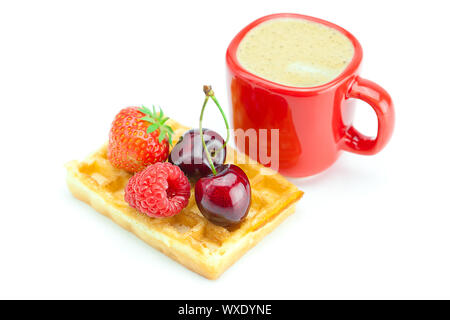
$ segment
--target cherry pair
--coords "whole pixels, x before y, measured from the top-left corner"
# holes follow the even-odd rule
[[[229,127],[225,115],[210,86],[204,86],[205,100],[201,111],[199,129],[188,130],[174,147],[170,153],[168,161],[173,164],[179,166],[189,179],[195,182],[195,199],[200,212],[209,220],[217,225],[226,226],[238,223],[244,219],[248,213],[251,202],[251,190],[248,178],[244,171],[236,165],[230,164],[224,164],[226,157],[226,144],[229,139]],[[203,114],[207,103],[210,96],[218,107],[224,119],[227,129],[227,138],[226,142],[217,132],[202,127]]]

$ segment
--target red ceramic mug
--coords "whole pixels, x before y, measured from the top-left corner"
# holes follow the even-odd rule
[[[282,13],[266,16],[254,21],[237,34],[228,47],[226,58],[228,73],[228,87],[231,97],[233,128],[245,130],[252,129],[279,129],[279,172],[287,176],[298,177],[311,176],[324,170],[333,164],[342,150],[365,155],[377,154],[387,143],[392,135],[394,124],[394,110],[391,98],[385,90],[373,82],[359,77],[359,71],[362,59],[362,47],[354,36],[339,26],[323,20],[303,15]],[[354,54],[351,61],[340,75],[326,84],[313,87],[293,87],[272,82],[250,73],[241,66],[236,55],[239,44],[248,31],[261,23],[274,18],[296,18],[316,22],[332,28],[344,34],[354,45]],[[368,137],[360,133],[352,126],[354,98],[363,100],[375,110],[378,120],[378,132],[375,138]],[[249,154],[250,144],[237,143],[240,150]],[[270,149],[270,139],[263,147]]]

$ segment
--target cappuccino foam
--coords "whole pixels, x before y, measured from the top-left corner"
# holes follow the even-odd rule
[[[318,23],[306,20],[294,18],[279,18],[264,22],[249,31],[241,41],[237,51],[237,59],[244,69],[254,74],[270,81],[285,85],[299,87],[312,87],[327,83],[334,79],[343,72],[353,58],[354,52],[354,47],[351,41],[342,33],[334,29]]]

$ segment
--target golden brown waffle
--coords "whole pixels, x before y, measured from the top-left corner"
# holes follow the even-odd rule
[[[225,228],[213,224],[202,216],[195,202],[193,188],[188,206],[177,215],[169,218],[151,218],[130,207],[124,200],[124,188],[131,175],[123,170],[112,167],[107,158],[107,146],[105,145],[82,162],[74,161],[67,164],[67,182],[70,190],[75,197],[91,205],[94,209],[108,217],[149,244],[190,269],[210,279],[215,279],[289,215],[294,211],[295,202],[301,198],[303,192],[279,174],[251,160],[246,156],[227,146],[227,162],[233,161],[243,169],[249,178],[252,190],[252,201],[248,216],[237,226]],[[174,144],[187,129],[171,119],[169,123],[175,132]]]

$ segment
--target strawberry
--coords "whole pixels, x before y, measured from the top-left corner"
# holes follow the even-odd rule
[[[153,111],[143,106],[141,107],[128,107],[120,111],[116,116],[112,124],[109,136],[108,155],[108,159],[114,167],[123,169],[130,172],[139,172],[151,164],[158,162],[163,162],[167,159],[169,151],[169,143],[172,144],[171,138],[173,131],[170,126],[164,124],[169,118],[165,117],[162,109],[158,114],[153,105]]]

